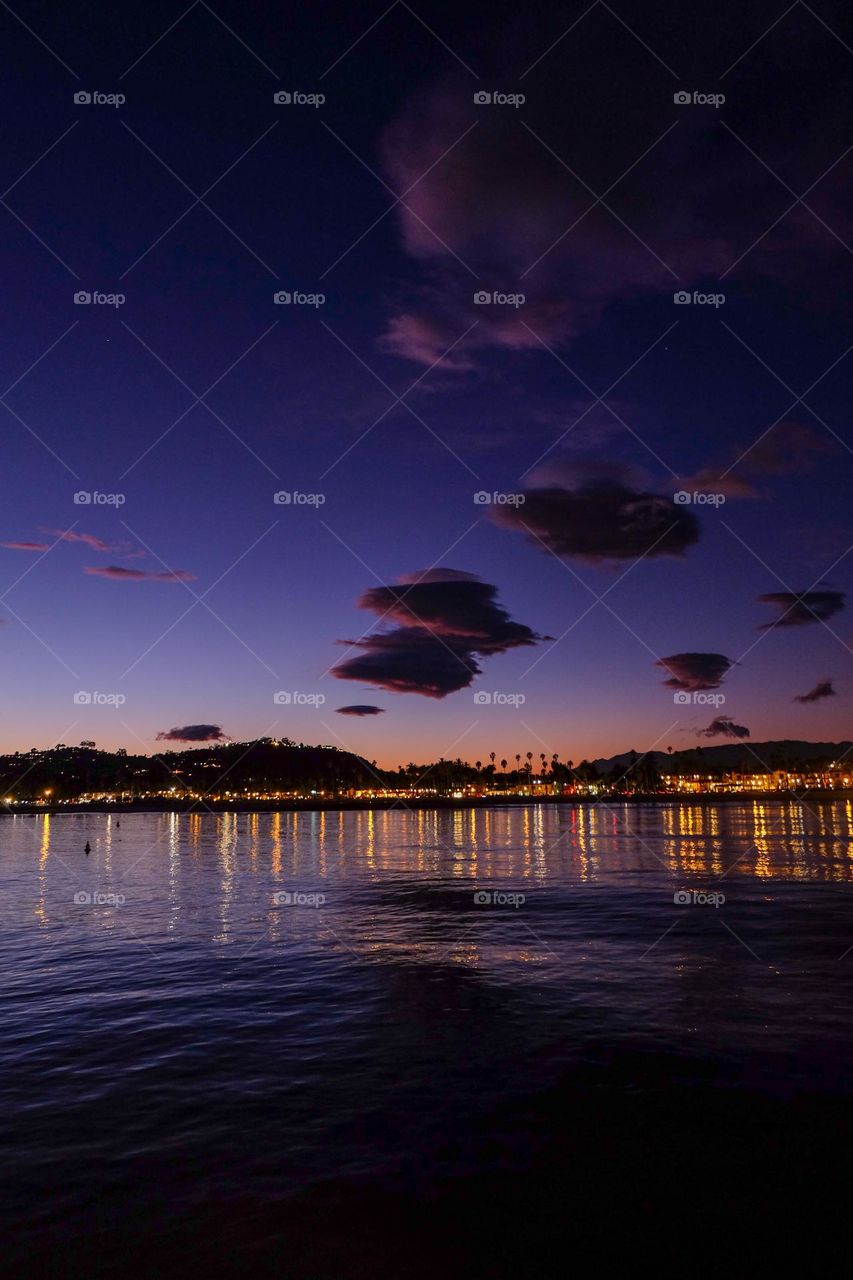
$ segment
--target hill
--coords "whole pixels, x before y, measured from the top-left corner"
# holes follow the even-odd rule
[[[333,747],[300,745],[290,741],[265,738],[253,743],[226,743],[208,747],[164,752],[149,756],[98,750],[93,742],[74,747],[58,744],[55,748],[0,756],[0,795],[23,800],[41,798],[49,791],[54,802],[92,792],[133,792],[137,794],[166,791],[205,793],[212,788],[242,793],[256,791],[328,790],[372,785],[377,776],[365,759]]]
[[[784,767],[792,768],[829,762],[853,754],[853,743],[845,741],[839,743],[811,742],[800,740],[781,740],[756,743],[734,742],[712,746],[695,747],[671,753],[654,750],[643,757],[650,766],[660,772],[701,772],[721,769],[745,772],[753,772]],[[644,756],[642,752],[629,751],[607,758],[600,758],[590,763],[604,776],[615,770],[624,771],[631,767],[632,761]]]

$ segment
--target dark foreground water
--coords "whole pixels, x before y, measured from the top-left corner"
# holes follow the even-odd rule
[[[848,803],[763,803],[515,809],[489,811],[231,815],[25,816],[0,818],[0,955],[4,1274],[39,1276],[254,1275],[311,1278],[561,1275],[579,1250],[687,1262],[718,1248],[761,1266],[768,1230],[777,1244],[797,1225],[818,1241],[845,1219],[853,1084],[853,807]]]

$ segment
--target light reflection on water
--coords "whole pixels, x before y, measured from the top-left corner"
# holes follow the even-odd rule
[[[772,1071],[792,1088],[800,1080],[849,1091],[853,944],[853,807],[848,800],[798,804],[751,801],[639,806],[543,806],[417,811],[203,814],[13,816],[0,819],[0,962],[4,1023],[0,1137],[14,1144],[34,1172],[48,1163],[60,1198],[83,1203],[75,1162],[84,1147],[115,1171],[142,1159],[195,1161],[221,1187],[285,1187],[339,1173],[395,1169],[494,1099],[517,1097],[621,1045],[691,1057],[719,1075]],[[725,895],[723,904],[675,905],[674,893],[685,890]],[[278,902],[281,892],[323,899],[319,905]],[[496,893],[523,895],[521,905],[495,903]],[[18,1206],[37,1223],[41,1206]],[[475,892],[492,894],[492,903],[476,904]]]

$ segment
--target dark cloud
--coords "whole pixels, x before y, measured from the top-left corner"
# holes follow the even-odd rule
[[[393,189],[408,193],[397,209],[404,250],[423,267],[423,280],[391,317],[381,345],[387,350],[421,364],[431,364],[476,321],[476,326],[442,363],[443,370],[468,371],[486,349],[541,351],[540,341],[559,345],[595,323],[611,299],[650,289],[672,289],[673,275],[611,216],[589,215],[594,199],[544,144],[570,153],[590,177],[590,164],[575,157],[588,133],[576,119],[569,119],[564,94],[553,103],[561,119],[548,119],[548,137],[539,142],[508,110],[478,111],[472,107],[470,86],[450,79],[417,94],[384,134],[381,158]],[[662,222],[668,224],[671,240],[663,256],[674,255],[673,270],[723,268],[728,256],[715,237],[695,237],[685,211],[654,200],[655,241],[660,239]],[[523,307],[474,305],[474,290],[524,292]],[[458,271],[460,261],[469,268],[472,288],[463,297],[445,274]],[[651,133],[626,161],[655,140]],[[641,211],[634,209],[627,218],[633,228]],[[653,215],[649,198],[641,224]]]
[[[183,582],[194,581],[197,576],[185,570],[171,570],[154,572],[132,569],[121,566],[110,565],[102,567],[87,567],[84,572],[90,575],[118,581],[156,581]]]
[[[601,478],[585,482],[575,489],[553,486],[525,490],[523,505],[494,507],[494,518],[501,526],[526,532],[533,545],[544,545],[558,556],[579,558],[592,562],[664,556],[682,556],[688,547],[699,540],[698,519],[684,506],[675,504],[672,498],[649,492],[636,491],[618,480]]]
[[[195,742],[205,742],[212,741],[221,742],[229,740],[221,727],[213,724],[198,724],[172,728],[167,731],[159,732],[156,736],[156,741]]]
[[[766,593],[758,597],[759,602],[777,605],[780,611],[776,619],[759,627],[760,630],[782,627],[806,625],[825,621],[844,609],[845,593],[824,588],[823,590],[809,590],[801,593],[783,592]]]
[[[514,622],[496,602],[497,588],[478,579],[473,575],[452,570],[436,570],[402,579],[400,585],[370,588],[358,600],[359,607],[369,610],[406,628],[419,627],[434,636],[467,642],[466,647],[481,654],[497,653],[518,645],[534,643],[538,637],[526,626]]]
[[[338,678],[356,680],[394,692],[413,693],[439,698],[469,686],[481,670],[474,658],[468,643],[456,643],[449,639],[439,639],[424,629],[413,627],[376,633],[352,644],[362,651],[359,656],[345,661],[333,668],[332,674]]]
[[[375,705],[365,704],[355,704],[337,708],[336,710],[338,714],[359,717],[365,717],[378,715],[384,713],[384,708]]]
[[[5,548],[10,549],[28,552],[44,552],[49,550],[49,544],[26,541],[11,541],[0,544]]]
[[[658,660],[657,665],[669,672],[669,678],[662,682],[667,687],[688,692],[695,692],[718,688],[733,664],[732,660],[722,654],[714,653],[688,653],[675,654]]]
[[[826,250],[826,232],[813,217],[780,218],[769,235],[758,211],[766,204],[766,176],[745,147],[720,140],[716,121],[684,116],[664,139],[652,114],[625,104],[618,126],[604,133],[593,96],[540,77],[524,111],[473,107],[470,83],[452,75],[416,93],[382,135],[381,158],[390,187],[404,195],[396,209],[403,249],[420,268],[420,279],[396,305],[380,342],[384,349],[421,365],[430,365],[465,334],[442,364],[442,370],[464,374],[480,364],[488,349],[514,352],[564,344],[598,324],[611,303],[715,280],[738,259],[745,258],[745,269],[816,294],[824,279],[814,267]],[[786,126],[786,156],[814,170],[808,122],[800,121],[795,130]],[[846,237],[850,219],[843,192],[836,200],[829,191],[823,214],[835,233]],[[473,305],[473,290],[524,292],[522,307]],[[602,207],[591,192],[603,192],[618,188]],[[470,280],[471,290],[459,287],[459,275]],[[630,181],[616,181],[638,164]],[[727,193],[737,190],[741,198],[733,203]]]
[[[750,730],[744,726],[737,724],[728,717],[716,717],[707,728],[699,731],[699,736],[710,738],[722,736],[741,740],[750,736]]]
[[[473,575],[453,570],[442,569],[412,576],[398,585],[367,589],[359,599],[358,605],[397,625],[371,634],[361,640],[346,643],[361,651],[358,656],[342,662],[331,671],[337,678],[357,680],[395,692],[409,692],[439,698],[469,686],[481,670],[476,658],[501,653],[511,648],[532,645],[543,638],[524,625],[514,622],[496,602],[497,587],[480,581]]]
[[[796,696],[793,700],[800,703],[805,704],[813,703],[832,696],[837,696],[831,679],[818,682],[807,694]]]

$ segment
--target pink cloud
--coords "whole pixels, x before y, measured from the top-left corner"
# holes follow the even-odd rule
[[[531,128],[511,110],[476,110],[469,86],[450,77],[416,94],[383,132],[380,156],[390,187],[404,195],[395,211],[404,250],[420,268],[420,279],[398,300],[379,343],[385,351],[429,366],[476,321],[476,326],[443,363],[447,372],[466,373],[486,349],[517,352],[564,344],[598,324],[610,303],[646,294],[664,295],[721,275],[765,229],[757,215],[763,177],[753,157],[735,144],[720,148],[709,127],[681,118],[678,129],[656,138],[640,114],[627,122],[623,139],[626,182],[602,166],[599,128],[569,92],[555,96]],[[745,269],[814,294],[814,258],[825,249],[826,233],[816,222],[792,217],[784,220],[745,258]],[[523,305],[477,305],[473,296],[477,291],[525,294]],[[845,233],[849,217],[842,199],[831,209],[831,225]],[[705,148],[710,163],[696,176],[696,148]],[[720,205],[720,190],[740,192],[740,200]],[[597,203],[595,191],[607,192],[611,183],[616,189],[606,202]],[[791,141],[799,156],[809,139]],[[629,161],[637,160],[637,173],[627,177]]]
[[[30,552],[44,552],[49,550],[49,544],[27,541],[11,541],[0,544],[5,548],[14,550]]]
[[[83,533],[72,530],[43,530],[59,540],[74,543],[83,543],[93,550],[105,552],[117,549],[103,541],[95,535]]]
[[[196,580],[196,575],[184,570],[170,570],[154,572],[127,568],[122,566],[110,565],[111,566],[88,567],[83,571],[87,574],[118,581],[172,581],[187,582]]]

